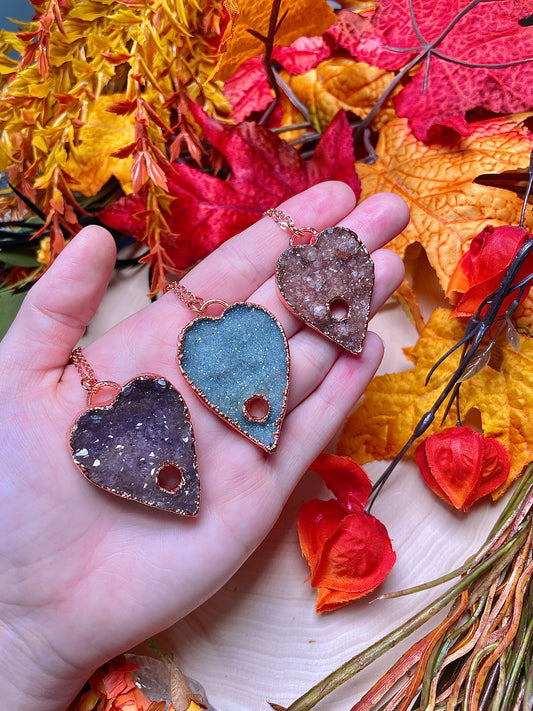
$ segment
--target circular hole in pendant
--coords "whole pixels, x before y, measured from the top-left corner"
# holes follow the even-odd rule
[[[160,489],[166,492],[173,494],[179,490],[183,483],[183,471],[181,467],[170,463],[165,463],[158,472],[157,477],[157,483]]]
[[[120,386],[116,383],[108,381],[103,381],[96,384],[88,394],[87,397],[87,403],[89,407],[104,406],[111,404],[120,390]]]
[[[243,405],[243,411],[245,418],[252,422],[261,423],[266,422],[270,413],[270,404],[267,398],[263,395],[259,394],[255,394],[246,400]]]
[[[349,314],[350,308],[348,302],[344,298],[340,297],[336,297],[330,301],[328,305],[330,314],[333,319],[340,322],[346,320]]]

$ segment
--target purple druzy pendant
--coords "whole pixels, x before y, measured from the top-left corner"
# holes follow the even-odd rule
[[[193,431],[188,410],[180,394],[166,378],[143,374],[124,385],[110,404],[92,407],[80,415],[74,424],[69,439],[73,460],[86,478],[99,487],[118,496],[160,509],[183,515],[194,516],[199,510],[200,487]]]

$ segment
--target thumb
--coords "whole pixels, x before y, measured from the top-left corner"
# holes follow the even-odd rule
[[[24,373],[64,368],[71,352],[78,342],[95,313],[105,292],[115,264],[116,250],[114,240],[108,231],[98,226],[89,226],[80,231],[71,241],[50,267],[29,291],[11,327],[1,343],[2,358],[11,362],[11,372],[24,377]]]

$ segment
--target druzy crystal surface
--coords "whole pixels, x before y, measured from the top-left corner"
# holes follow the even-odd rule
[[[368,325],[370,305],[374,282],[374,267],[370,255],[355,233],[344,227],[331,227],[320,233],[313,244],[294,246],[286,250],[279,258],[276,273],[277,286],[282,297],[293,311],[308,324],[353,353],[360,353]],[[340,314],[334,309],[335,305],[341,305]]]
[[[289,372],[289,357],[287,341],[280,324],[266,309],[252,304],[238,303],[226,308],[220,317],[199,317],[188,325],[182,333],[178,350],[178,363],[185,377],[206,404],[230,424],[267,451],[273,451],[277,445],[281,424],[285,413]],[[268,415],[260,421],[252,418],[246,409],[246,403],[254,399],[268,401]]]
[[[116,495],[154,507],[184,515],[194,515],[198,512],[200,489],[193,432],[188,411],[182,398],[169,381],[162,377],[140,376],[131,381],[121,389],[111,404],[90,408],[77,419],[70,436],[70,444],[74,461],[88,479],[98,486]],[[172,487],[159,475],[172,472]]]

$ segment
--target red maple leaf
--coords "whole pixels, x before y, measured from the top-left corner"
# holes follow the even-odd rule
[[[407,83],[395,100],[397,115],[410,119],[414,133],[420,140],[427,140],[435,126],[446,126],[464,135],[470,133],[464,112],[477,107],[504,114],[530,110],[533,106],[533,28],[518,23],[532,12],[530,0],[429,0],[378,0],[376,12],[370,17],[344,11],[339,14],[338,21],[327,31],[358,60],[388,70],[404,69]]]
[[[225,82],[224,93],[231,105],[233,111],[232,117],[235,122],[240,122],[254,112],[265,110],[274,97],[262,61],[262,56],[257,56],[249,59],[242,64],[232,77]],[[273,59],[279,62],[285,70],[292,74],[300,74],[311,70],[321,61],[329,57],[331,51],[323,37],[300,37],[288,47],[276,46],[273,53]]]
[[[245,61],[237,70],[232,77],[225,82],[224,93],[232,108],[232,117],[235,122],[241,122],[256,111],[264,111],[273,99],[273,94],[263,65],[261,56],[256,56]]]
[[[354,166],[353,145],[351,129],[344,113],[340,112],[322,136],[312,158],[308,161],[304,160],[297,151],[263,126],[250,122],[228,127],[209,117],[195,104],[192,111],[205,139],[226,158],[232,174],[224,180],[182,163],[176,163],[166,173],[169,194],[174,197],[165,218],[169,226],[169,233],[162,235],[161,247],[177,272],[189,268],[227,239],[257,221],[266,209],[277,205],[289,197],[324,180],[340,180],[348,184],[359,197],[360,185]],[[138,194],[121,198],[98,215],[105,225],[144,241],[148,216],[143,199]]]

